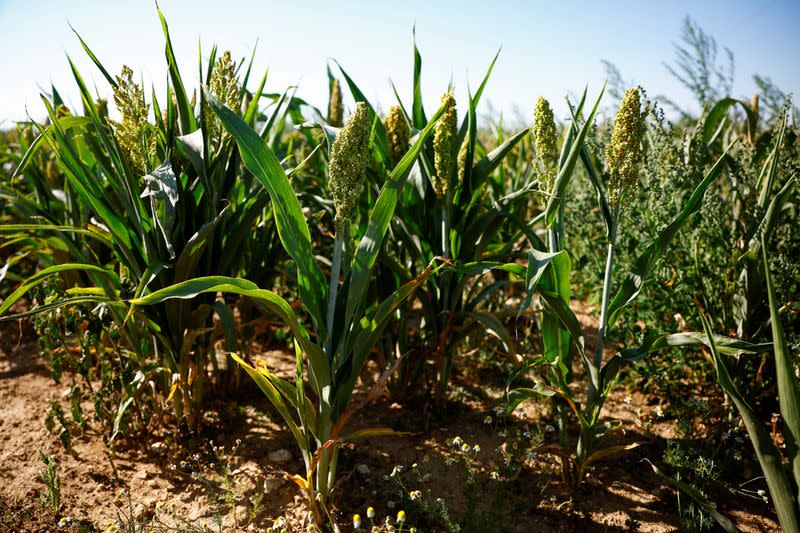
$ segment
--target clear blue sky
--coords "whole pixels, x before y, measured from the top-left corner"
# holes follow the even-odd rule
[[[688,14],[736,56],[735,96],[749,97],[754,90],[752,73],[770,76],[784,91],[800,93],[800,40],[797,35],[800,1],[766,0],[762,2],[681,0],[670,2],[629,1],[557,2],[511,1],[372,1],[334,2],[163,0],[159,3],[167,18],[185,82],[197,86],[197,40],[201,38],[205,55],[214,41],[237,57],[250,53],[257,40],[256,72],[270,66],[269,89],[276,92],[299,81],[299,95],[323,108],[327,101],[326,59],[338,58],[371,100],[385,109],[395,102],[388,81],[392,78],[406,103],[410,100],[412,67],[412,26],[416,23],[418,44],[423,55],[423,92],[428,108],[433,107],[451,79],[462,103],[468,81],[475,87],[498,46],[504,47],[486,93],[488,103],[511,119],[517,109],[527,117],[538,95],[549,97],[563,118],[563,95],[580,91],[586,83],[595,94],[606,77],[600,60],[614,61],[627,80],[643,85],[650,95],[665,94],[680,102],[689,102],[688,95],[666,71],[662,63],[673,59],[672,43],[678,39],[683,19]],[[163,94],[166,75],[162,34],[153,1],[84,0],[79,2],[35,0],[0,0],[0,121],[25,119],[26,110],[39,119],[43,114],[39,87],[48,88],[52,81],[71,105],[80,103],[65,55],[74,59],[86,80],[103,96],[109,95],[108,85],[84,53],[67,23],[71,23],[113,74],[126,63]]]

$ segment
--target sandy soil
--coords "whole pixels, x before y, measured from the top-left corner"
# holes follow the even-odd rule
[[[303,495],[280,471],[299,473],[302,464],[291,437],[259,392],[247,382],[232,398],[213,401],[201,436],[192,439],[165,432],[149,436],[148,442],[123,442],[112,452],[93,428],[74,440],[74,453],[68,453],[42,423],[48,411],[46,400],[55,399],[66,405],[67,375],[59,385],[50,378],[46,362],[40,358],[33,333],[27,325],[0,323],[0,531],[63,531],[55,525],[58,518],[70,516],[76,532],[81,521],[88,531],[122,517],[137,519],[154,515],[180,532],[205,525],[216,531],[263,530],[282,514],[300,522],[305,514]],[[396,464],[406,466],[402,479],[408,490],[422,489],[427,499],[444,498],[454,517],[478,509],[501,531],[632,531],[665,532],[678,530],[675,492],[654,475],[642,458],[659,458],[673,429],[668,421],[642,427],[636,407],[647,410],[648,398],[634,394],[631,406],[623,402],[624,392],[616,393],[607,404],[607,417],[622,422],[616,440],[622,444],[641,443],[640,447],[597,464],[584,487],[574,494],[562,485],[554,467],[542,458],[501,483],[489,479],[488,472],[501,464],[498,432],[505,429],[483,423],[502,390],[503,382],[475,387],[477,366],[459,375],[456,399],[449,405],[446,419],[434,417],[423,398],[404,408],[385,399],[359,412],[350,423],[352,427],[388,426],[414,434],[407,438],[369,439],[342,453],[334,515],[345,525],[352,514],[373,505],[381,516],[396,512],[391,503],[405,506],[413,520],[412,503],[398,498],[396,480],[387,476]],[[767,532],[779,530],[767,507],[750,500],[721,502],[724,511],[745,532]],[[38,502],[41,491],[39,450],[55,457],[63,484],[60,517],[44,510]],[[457,434],[482,449],[470,464],[477,480],[478,497],[465,491],[467,471],[461,464],[448,466],[445,459],[453,454],[446,441]],[[547,408],[533,404],[511,423],[520,429],[537,422]],[[267,352],[266,357],[278,374],[291,372],[293,357],[279,352]]]

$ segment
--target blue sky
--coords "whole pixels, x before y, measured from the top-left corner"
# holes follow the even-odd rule
[[[800,4],[797,0],[648,2],[644,1],[546,2],[522,1],[377,1],[327,2],[163,0],[159,3],[167,18],[185,82],[197,86],[197,42],[200,37],[206,56],[213,41],[239,57],[250,54],[257,40],[256,73],[269,66],[268,89],[276,92],[299,81],[298,95],[323,108],[327,103],[327,58],[338,59],[373,102],[385,109],[395,101],[388,81],[392,78],[405,102],[410,101],[412,68],[412,27],[416,22],[417,42],[423,57],[423,94],[429,108],[434,106],[452,78],[462,103],[468,82],[475,87],[498,48],[503,48],[488,88],[483,110],[497,109],[509,120],[529,115],[539,94],[549,98],[563,118],[563,95],[580,91],[587,84],[594,95],[606,78],[601,59],[614,61],[626,80],[643,85],[650,95],[665,94],[681,103],[690,103],[689,95],[667,72],[662,62],[672,60],[684,17],[688,14],[708,33],[734,52],[736,63],[734,96],[748,97],[754,92],[753,72],[771,77],[784,91],[800,93],[800,41],[796,33]],[[72,57],[85,78],[103,96],[109,95],[108,85],[84,53],[67,23],[71,23],[113,74],[127,63],[163,95],[166,74],[163,39],[153,1],[84,0],[80,2],[33,0],[0,0],[0,121],[25,119],[26,111],[38,119],[44,115],[38,89],[54,83],[70,104],[80,103],[65,55]]]

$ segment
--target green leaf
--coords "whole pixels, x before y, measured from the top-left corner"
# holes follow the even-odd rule
[[[168,27],[165,17],[157,5],[157,10],[161,23],[165,39],[165,53],[169,68],[170,75],[172,82],[172,86],[177,103],[179,119],[181,126],[181,132],[184,136],[196,130],[197,126],[193,111],[180,75],[177,62],[172,45]]]
[[[710,343],[705,333],[695,332],[680,332],[671,334],[653,335],[648,335],[640,346],[620,350],[603,368],[601,374],[603,383],[607,385],[614,379],[625,365],[639,360],[655,352],[672,347],[690,346],[702,344],[710,347]],[[755,344],[729,337],[714,335],[714,341],[720,353],[736,357],[747,354],[763,353],[772,350],[772,343],[763,343]]]
[[[400,192],[404,181],[427,139],[432,132],[435,124],[443,112],[443,107],[440,107],[427,125],[419,134],[413,145],[398,163],[385,182],[370,214],[368,224],[365,233],[356,249],[350,275],[350,282],[344,324],[348,327],[363,305],[364,298],[374,265],[390,222],[393,216]]]
[[[774,503],[783,532],[800,533],[800,511],[789,473],[783,464],[780,456],[773,443],[770,435],[764,427],[761,421],[735,385],[725,361],[717,348],[709,321],[701,309],[700,316],[706,336],[710,339],[709,347],[715,364],[718,382],[734,403],[742,418],[766,479],[771,498]]]
[[[150,199],[151,211],[171,259],[175,257],[175,253],[171,240],[171,233],[175,218],[176,208],[178,200],[178,190],[177,179],[169,161],[165,161],[161,166],[143,177],[145,188],[140,197]]]
[[[157,304],[170,299],[191,299],[205,293],[214,294],[218,292],[237,294],[248,297],[264,305],[275,314],[287,325],[309,359],[310,380],[315,391],[322,398],[322,391],[329,389],[331,382],[331,371],[326,357],[321,348],[309,340],[309,335],[296,316],[291,306],[282,298],[271,291],[259,288],[256,284],[243,279],[220,276],[210,276],[191,279],[159,290],[143,297],[130,300],[130,304],[139,306]]]
[[[559,168],[559,171],[554,180],[553,190],[545,210],[545,222],[549,228],[554,223],[560,206],[565,196],[570,181],[572,177],[575,165],[580,155],[582,147],[589,130],[592,126],[597,110],[605,89],[604,85],[592,110],[587,120],[578,132],[573,141],[569,152],[566,158]]]
[[[0,316],[6,313],[14,303],[24,296],[31,289],[43,283],[49,277],[62,272],[71,271],[80,271],[100,273],[118,281],[116,274],[112,271],[95,265],[75,263],[68,263],[66,264],[52,266],[41,270],[28,278],[0,304]]]
[[[653,469],[654,473],[677,489],[684,493],[694,500],[706,513],[710,514],[727,533],[736,533],[739,531],[730,520],[719,512],[713,502],[691,486],[666,475],[659,470],[655,465],[645,458],[644,460],[648,462]]]
[[[312,319],[316,330],[321,338],[327,338],[328,334],[325,324],[325,313],[327,297],[327,284],[324,276],[314,257],[309,230],[298,199],[278,159],[256,132],[234,113],[221,104],[209,93],[207,95],[208,103],[217,115],[225,128],[237,142],[244,165],[266,189],[272,201],[275,221],[280,239],[287,252],[296,263],[300,295],[303,302]]]
[[[787,343],[781,322],[781,316],[779,310],[779,304],[770,272],[766,248],[762,242],[762,253],[764,273],[768,295],[776,369],[777,394],[782,418],[784,423],[783,434],[786,447],[786,455],[791,465],[797,494],[797,510],[800,511],[800,384],[796,375],[796,369],[794,357]]]
[[[515,134],[499,146],[490,152],[473,166],[472,173],[474,183],[478,184],[484,181],[497,167],[508,154],[521,140],[525,138],[530,131],[529,127]]]

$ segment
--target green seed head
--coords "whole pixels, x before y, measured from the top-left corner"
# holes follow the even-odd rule
[[[102,98],[98,98],[94,103],[96,111],[101,120],[105,121],[108,116],[108,104],[107,100]]]
[[[232,61],[230,51],[225,51],[222,56],[218,58],[213,69],[209,85],[210,91],[219,102],[235,112],[239,111],[241,94],[241,90],[235,75],[236,64]],[[209,139],[224,139],[227,134],[218,118],[209,105],[205,105],[204,116]]]
[[[548,193],[552,192],[553,184],[557,171],[558,158],[556,125],[553,112],[549,103],[545,98],[539,96],[534,113],[533,133],[537,157],[543,177],[542,188]]]
[[[333,196],[335,211],[335,222],[337,232],[341,231],[344,226],[357,202],[361,192],[364,173],[370,158],[369,147],[371,124],[369,113],[365,103],[359,102],[354,112],[340,131],[330,151],[329,174],[329,186]]]
[[[389,152],[392,164],[396,165],[402,158],[408,150],[410,135],[410,129],[401,109],[399,106],[392,106],[387,116],[384,120],[384,124],[389,142]]]
[[[146,174],[148,161],[155,154],[155,143],[156,137],[149,135],[148,113],[150,108],[145,102],[143,90],[133,80],[133,71],[127,66],[123,66],[120,76],[116,76],[117,84],[113,98],[122,118],[121,122],[115,122],[111,121],[116,139],[131,169],[142,175]]]
[[[435,127],[434,134],[434,158],[435,176],[433,176],[432,184],[438,199],[444,198],[448,191],[448,187],[451,180],[453,168],[453,154],[455,149],[457,130],[457,116],[456,103],[452,91],[449,91],[442,96],[443,112]]]
[[[457,156],[458,183],[463,183],[468,162],[467,163],[468,151],[468,144],[469,140],[465,137],[459,149]],[[473,164],[470,160],[469,165]]]
[[[644,151],[642,143],[646,132],[645,114],[641,108],[640,92],[638,88],[627,89],[614,122],[611,142],[606,149],[606,156],[609,174],[609,201],[612,208],[617,212],[624,203],[624,200],[632,195],[638,186],[640,165]]]
[[[330,90],[328,114],[328,123],[333,126],[338,127],[342,127],[344,112],[342,94],[339,79],[334,79],[331,84]]]
[[[71,111],[66,105],[62,104],[58,104],[55,110],[56,118],[58,119],[65,118],[71,116]]]

